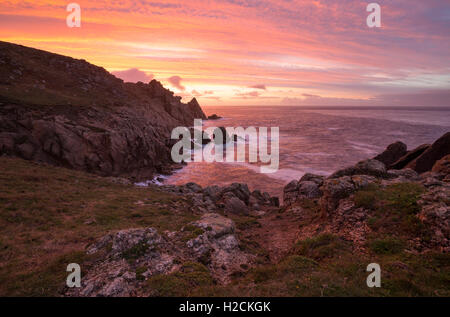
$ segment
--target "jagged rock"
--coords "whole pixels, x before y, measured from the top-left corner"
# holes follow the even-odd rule
[[[188,241],[187,246],[192,249],[197,259],[208,265],[214,273],[216,277],[223,283],[227,282],[232,272],[240,270],[241,266],[249,263],[251,257],[240,250],[239,246],[239,242],[235,234],[235,227],[234,222],[230,219],[217,214],[204,214],[200,220],[192,224],[205,230],[203,234],[194,239]]]
[[[435,163],[439,160],[445,156],[450,154],[450,132],[448,132],[437,140],[427,149],[419,156],[414,160],[407,164],[406,167],[410,168],[414,170],[420,174],[427,171],[430,171]]]
[[[321,186],[322,185],[325,178],[324,176],[320,175],[318,175],[310,173],[306,173],[306,174],[302,176],[299,182],[307,181],[311,181],[315,183],[319,186]]]
[[[211,114],[213,115],[208,116],[208,120],[217,120],[223,118],[221,117],[216,114]]]
[[[81,283],[81,288],[74,288],[66,290],[65,295],[70,296],[131,296],[139,283],[136,277],[136,267],[144,267],[148,270],[141,274],[146,278],[153,275],[169,273],[174,266],[173,261],[175,257],[169,242],[164,240],[157,232],[154,228],[133,228],[109,234],[101,238],[87,249],[87,254],[96,254],[98,259],[83,277]]]
[[[87,249],[87,254],[92,254],[97,252],[107,246],[110,250],[108,253],[108,257],[121,257],[124,252],[131,249],[139,244],[145,244],[148,251],[155,249],[158,245],[162,243],[162,239],[161,237],[154,228],[140,228],[138,229],[131,229],[119,231],[119,232],[107,235],[100,239],[101,240]]]
[[[234,183],[222,189],[222,195],[228,192],[234,193],[234,197],[235,196],[241,200],[246,204],[247,204],[250,196],[250,191],[247,184],[239,183]]]
[[[329,176],[330,179],[337,178],[344,176],[361,175],[369,175],[379,177],[386,177],[386,169],[385,165],[381,162],[373,159],[368,159],[370,160],[365,160],[358,163],[354,166],[343,169],[336,172]]]
[[[249,213],[248,207],[246,205],[242,200],[236,197],[228,197],[230,198],[225,198],[224,202],[225,206],[225,212],[235,214],[245,215]]]
[[[355,175],[351,177],[351,179],[355,187],[355,190],[361,189],[366,187],[370,184],[374,183],[378,180],[375,177],[367,175]]]
[[[407,152],[407,145],[402,142],[398,141],[398,142],[393,143],[388,146],[385,151],[373,158],[375,160],[377,160],[383,163],[387,166],[389,166],[405,155]]]
[[[318,198],[322,195],[322,191],[318,188],[323,185],[324,176],[307,173],[298,181],[294,180],[289,183],[284,187],[283,192],[283,201],[285,205],[291,205],[299,199],[306,198],[311,199]]]
[[[418,173],[411,169],[407,168],[399,170],[388,170],[387,172],[388,178],[397,178],[401,177],[404,180],[419,180],[420,178],[418,174]]]
[[[319,188],[319,186],[316,182],[310,181],[301,181],[299,184],[298,195],[299,193],[298,198],[307,198],[309,199],[318,198],[322,196],[322,192]]]
[[[344,176],[342,177],[329,179],[325,180],[323,186],[320,188],[323,192],[323,196],[320,200],[320,205],[324,211],[333,211],[338,206],[339,200],[347,197],[356,190],[356,188],[350,176]]]
[[[402,169],[419,156],[431,146],[430,144],[423,144],[412,150],[407,152],[407,153],[389,166],[389,169]]]
[[[191,182],[189,183],[188,183],[184,185],[188,190],[189,191],[195,193],[201,193],[203,190],[201,186],[195,183]]]
[[[216,185],[212,186],[209,186],[204,189],[204,194],[208,196],[214,203],[218,201],[220,199],[220,195],[221,191],[220,187]]]
[[[105,176],[116,176],[131,177],[140,180],[152,179],[155,173],[166,171],[168,166],[172,164],[170,134],[172,129],[178,126],[192,126],[195,118],[207,119],[195,99],[186,105],[154,79],[149,84],[139,83],[126,83],[110,74],[104,69],[90,64],[84,61],[0,41],[0,51],[3,57],[9,60],[0,73],[0,87],[14,86],[19,91],[28,89],[27,83],[36,83],[40,85],[46,98],[36,98],[32,104],[21,93],[14,96],[0,96],[2,100],[16,100],[12,102],[5,102],[0,108],[0,155],[4,154],[95,173]],[[16,64],[21,64],[23,76],[12,79],[8,78],[17,70]],[[36,67],[41,70],[37,74]]]

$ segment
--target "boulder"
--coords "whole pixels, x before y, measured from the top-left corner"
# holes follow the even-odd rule
[[[299,184],[298,194],[298,198],[306,198],[311,199],[318,198],[322,196],[322,192],[319,188],[319,186],[316,182],[310,181],[300,181]]]
[[[249,199],[250,195],[250,191],[247,184],[241,183],[234,183],[228,186],[227,186],[222,189],[222,195],[226,193],[231,192],[235,196],[241,200],[246,204],[248,204]]]
[[[223,118],[221,117],[216,114],[211,114],[213,115],[208,116],[208,120],[217,120]]]
[[[416,159],[405,166],[414,170],[420,174],[421,173],[431,170],[436,162],[445,156],[450,154],[450,132],[448,132],[437,140],[427,149],[419,156]]]
[[[250,256],[240,250],[238,239],[235,234],[235,227],[234,222],[230,219],[217,214],[204,214],[200,220],[192,223],[193,225],[206,230],[203,234],[191,240],[186,243],[187,247],[191,249],[191,253],[201,262],[207,265],[211,269],[215,276],[220,282],[225,283],[229,281],[229,277],[233,272],[241,270],[241,266],[249,264]]]
[[[225,212],[233,214],[242,215],[247,215],[249,212],[248,208],[244,202],[240,199],[237,197],[231,197],[229,198],[225,198],[224,200],[225,208]]]
[[[362,175],[369,175],[379,177],[386,177],[386,169],[385,165],[381,162],[377,160],[372,159],[368,159],[360,162],[355,165],[356,166],[349,167],[339,170],[328,177],[329,179],[338,178],[343,176]]]
[[[430,144],[423,144],[412,150],[407,152],[407,153],[389,166],[389,169],[401,169],[403,168],[419,156],[431,146]]]
[[[325,178],[324,176],[320,175],[318,175],[310,173],[305,173],[301,178],[299,182],[307,181],[311,181],[316,183],[316,184],[320,186],[322,185]]]
[[[323,185],[321,188],[323,195],[320,200],[320,204],[322,208],[325,212],[329,212],[334,210],[338,206],[339,200],[347,197],[356,190],[356,188],[350,176],[344,176],[337,178],[329,179],[325,180]]]
[[[417,172],[409,168],[404,168],[406,169],[396,170],[394,169],[386,171],[389,178],[398,178],[400,177],[406,180],[414,181],[415,180],[419,180],[420,178]]]
[[[387,166],[391,165],[392,164],[402,157],[407,153],[407,145],[402,142],[398,141],[396,142],[391,144],[387,147],[385,151],[373,158],[375,160],[377,160],[383,163]]]

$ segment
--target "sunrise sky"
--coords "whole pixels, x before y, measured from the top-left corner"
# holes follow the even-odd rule
[[[49,0],[16,1],[2,0],[0,4],[0,39],[83,59],[107,69],[123,79],[147,81],[154,78],[187,100],[195,96],[202,105],[325,105],[450,106],[450,0],[401,0],[377,1],[381,6],[382,28],[369,28],[366,24],[366,5],[372,1],[328,0],[278,0],[212,0],[208,1],[192,0],[177,1],[173,0],[118,0],[74,1],[81,6],[82,28],[67,28],[66,23],[66,5],[73,1]]]

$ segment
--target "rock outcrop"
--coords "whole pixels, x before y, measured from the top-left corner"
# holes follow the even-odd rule
[[[428,148],[420,155],[415,159],[405,166],[414,170],[419,173],[422,173],[431,170],[436,162],[445,156],[450,154],[450,131],[437,140]]]
[[[201,232],[198,236],[187,241],[182,239],[183,231],[169,233],[170,237],[159,234],[154,228],[136,228],[124,230],[106,235],[87,248],[86,253],[96,259],[83,277],[80,288],[66,289],[65,296],[76,296],[91,297],[95,296],[110,297],[139,296],[144,295],[136,292],[142,288],[144,282],[150,277],[169,274],[180,269],[182,263],[191,261],[203,263],[207,267],[217,282],[224,284],[228,282],[231,274],[252,261],[253,256],[241,251],[238,238],[235,233],[235,225],[232,220],[215,213],[202,215],[200,220],[191,223],[190,226],[197,227]]]
[[[194,183],[189,183],[182,186],[166,185],[161,187],[162,190],[183,195],[191,199],[197,211],[204,213],[211,213],[223,210],[226,214],[247,215],[251,212],[279,206],[279,201],[278,197],[272,197],[266,192],[262,193],[258,190],[251,192],[246,184],[238,183],[234,183],[228,186],[221,187],[217,186],[210,186],[203,188],[199,185]]]
[[[192,126],[195,118],[207,119],[195,98],[186,104],[155,80],[148,83],[125,83],[102,68],[90,64],[84,61],[0,41],[0,154],[9,155],[109,176],[124,176],[139,179],[149,179],[155,172],[166,173],[171,162],[170,153],[170,133],[175,126]]]
[[[373,158],[383,163],[387,166],[389,166],[405,155],[407,152],[407,145],[402,142],[398,141],[388,146],[385,151]]]
[[[406,167],[410,162],[414,160],[419,156],[431,146],[430,144],[423,144],[412,150],[407,152],[407,153],[389,166],[390,169],[401,169]]]

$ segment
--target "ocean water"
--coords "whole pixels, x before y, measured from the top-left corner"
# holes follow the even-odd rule
[[[261,174],[258,165],[249,163],[215,162],[211,163],[201,162],[192,162],[165,180],[165,184],[183,184],[189,182],[195,182],[203,186],[214,185],[222,186],[236,182],[248,183],[250,190],[258,189],[282,197],[282,189],[291,180],[298,179],[307,172],[328,175],[336,170],[356,163],[361,160],[373,157],[384,150],[386,146],[396,141],[403,141],[410,149],[425,143],[431,143],[446,132],[450,131],[450,108],[403,108],[399,109],[389,108],[334,108],[276,107],[224,107],[204,107],[207,116],[216,113],[224,119],[204,122],[204,127],[216,126],[235,127],[279,127],[280,135],[280,163],[278,172],[270,174]]]

